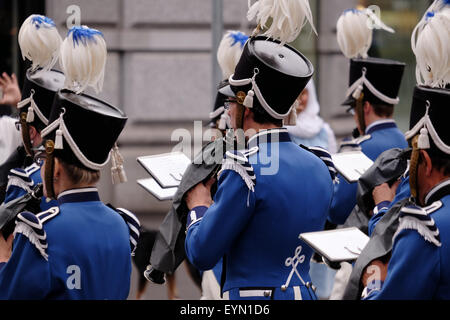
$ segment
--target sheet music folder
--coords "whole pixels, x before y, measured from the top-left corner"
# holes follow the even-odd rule
[[[137,180],[137,183],[160,200],[171,200],[175,194],[180,183],[183,175],[187,168],[191,164],[191,160],[182,152],[172,152],[163,154],[138,157],[137,160],[146,170],[151,176],[151,178]]]
[[[188,166],[190,165],[191,161],[183,152],[173,152],[171,153],[138,157],[137,160],[150,174],[159,184],[163,188],[178,187],[181,181],[183,175]]]
[[[370,238],[356,227],[340,229],[316,232],[304,233],[300,234],[300,239],[306,242],[312,249],[332,262],[343,262],[345,261],[350,262],[356,260],[369,241]]]
[[[332,159],[337,171],[350,183],[357,182],[361,176],[368,169],[373,165],[373,161],[360,151],[353,151],[349,152],[345,152],[332,155]]]
[[[161,201],[170,200],[174,197],[176,193],[178,188],[174,187],[175,188],[162,188],[155,179],[151,178],[147,178],[149,179],[143,179],[137,180],[137,183],[141,186],[147,191],[153,195],[159,200]]]

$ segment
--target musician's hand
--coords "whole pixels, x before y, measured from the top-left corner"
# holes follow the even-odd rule
[[[372,194],[375,205],[376,204],[386,201],[392,202],[395,196],[396,192],[397,189],[400,183],[400,180],[397,180],[391,187],[386,183],[380,185],[374,188]]]
[[[191,210],[196,207],[200,206],[204,206],[209,207],[212,205],[213,201],[211,197],[211,188],[215,181],[215,178],[212,178],[205,183],[200,183],[194,187],[187,193],[185,202],[186,200],[187,207]]]
[[[376,281],[385,281],[387,275],[388,263],[383,263],[382,261],[378,260],[374,260],[366,267],[363,273],[362,280],[361,280],[365,288],[369,282]]]
[[[0,230],[0,263],[4,262],[8,262],[12,252],[12,245],[14,237],[13,234],[10,235],[6,241],[3,236],[3,235]]]
[[[3,91],[3,95],[0,99],[0,105],[9,105],[17,108],[17,104],[21,101],[21,93],[16,76],[13,73],[11,77],[4,71],[0,77],[0,87]]]

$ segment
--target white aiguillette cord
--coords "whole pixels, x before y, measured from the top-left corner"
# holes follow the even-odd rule
[[[105,162],[99,164],[91,161],[83,154],[70,134],[65,124],[63,116],[65,112],[64,107],[59,118],[53,122],[48,126],[42,130],[41,135],[44,138],[53,131],[57,129],[55,141],[55,150],[61,150],[64,148],[63,143],[63,137],[79,161],[86,167],[93,170],[100,170],[110,161],[111,151],[108,155],[108,157]]]
[[[356,99],[359,97],[362,92],[363,88],[363,85],[367,85],[366,86],[372,94],[373,94],[378,98],[383,101],[389,104],[395,105],[399,103],[400,99],[398,97],[394,99],[387,96],[382,93],[376,89],[373,85],[366,77],[367,69],[363,67],[361,79],[360,78],[353,83],[351,87],[347,90],[346,95],[347,97],[351,95]]]
[[[29,108],[28,106],[26,121],[28,123],[32,123],[35,119],[35,113],[42,122],[46,125],[48,125],[48,120],[41,112],[37,106],[33,98],[33,97],[35,93],[34,89],[31,89],[29,97],[21,101],[17,104],[17,108],[20,110],[26,106],[26,105],[30,104]]]
[[[122,156],[119,151],[119,149],[117,145],[117,143],[116,142],[114,146],[111,150],[110,155],[111,153],[112,165],[111,169],[112,179],[112,183],[114,184],[123,183],[127,182],[127,178],[126,173],[123,166],[124,162],[124,160]]]

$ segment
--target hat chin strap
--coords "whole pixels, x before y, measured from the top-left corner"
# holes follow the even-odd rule
[[[417,199],[418,194],[417,181],[417,173],[420,150],[418,146],[419,135],[417,135],[412,139],[412,144],[413,150],[411,155],[409,173],[409,179],[411,195],[413,199]]]
[[[357,98],[355,110],[358,119],[359,127],[362,132],[361,131],[361,135],[364,135],[366,130],[365,118],[364,113],[364,108],[363,104],[364,98],[364,93],[360,93],[359,97]]]
[[[56,200],[56,196],[54,190],[53,178],[54,168],[54,142],[51,140],[47,140],[45,146],[46,153],[45,166],[44,171],[45,169],[44,182],[46,193],[46,197],[47,199]]]
[[[32,157],[34,156],[34,151],[33,153],[32,147],[31,140],[29,132],[29,126],[26,120],[27,116],[27,112],[21,112],[20,115],[21,133],[22,137],[23,145],[27,154]]]
[[[238,144],[243,143],[245,142],[243,141],[239,141],[243,138],[245,141],[245,133],[242,137],[241,135],[239,131],[241,131],[238,129],[241,129],[243,133],[244,127],[244,123],[245,107],[241,104],[238,103],[237,105],[237,109],[235,115],[235,123],[236,125],[235,132]]]

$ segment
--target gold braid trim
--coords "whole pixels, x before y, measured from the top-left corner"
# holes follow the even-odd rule
[[[417,192],[417,171],[420,152],[419,153],[420,149],[418,149],[418,143],[419,135],[416,135],[412,140],[412,144],[413,150],[411,155],[409,173],[410,177],[409,179],[410,185],[410,189],[412,197],[416,199],[418,195]]]
[[[47,140],[45,144],[46,153],[45,168],[45,172],[44,181],[46,192],[46,196],[47,198],[55,200],[56,198],[54,190],[53,182],[54,162],[54,153],[53,155],[54,147],[54,142],[51,140]]]
[[[33,153],[31,141],[29,133],[29,126],[26,120],[27,116],[27,112],[21,112],[20,115],[20,119],[21,129],[22,139],[25,150],[28,155],[32,157],[34,156],[34,151]]]

